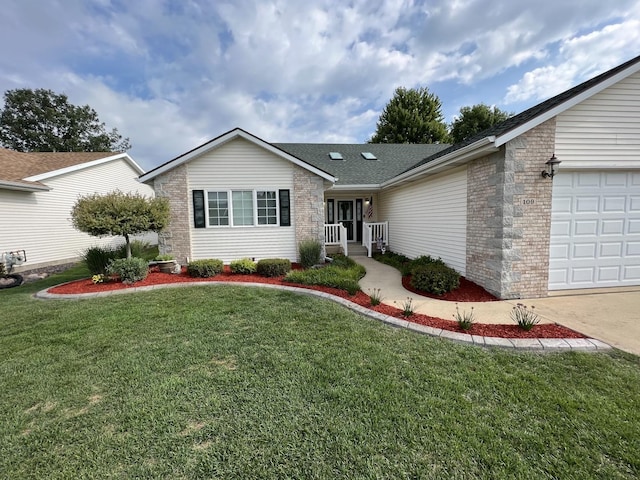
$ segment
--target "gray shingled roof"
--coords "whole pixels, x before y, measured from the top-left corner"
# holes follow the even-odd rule
[[[379,184],[411,168],[424,159],[431,156],[440,151],[450,146],[446,144],[317,144],[295,143],[272,143],[272,145],[338,178],[336,185],[364,185]],[[342,154],[343,160],[331,160],[328,152],[338,152]],[[366,160],[360,153],[369,152],[376,156],[378,160]]]

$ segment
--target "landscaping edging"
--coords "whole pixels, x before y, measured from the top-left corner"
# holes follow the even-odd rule
[[[200,282],[189,282],[161,284],[138,287],[134,286],[124,289],[92,293],[76,294],[56,294],[50,293],[45,289],[34,294],[34,298],[45,300],[74,300],[105,297],[113,295],[150,291],[157,289],[197,286],[209,286],[230,285],[257,287],[288,291],[300,294],[308,295],[330,300],[367,317],[396,327],[405,328],[412,331],[457,342],[471,344],[484,347],[493,347],[523,350],[562,351],[576,350],[593,352],[611,350],[611,346],[599,340],[591,338],[515,338],[489,337],[460,333],[422,325],[395,317],[379,313],[340,297],[315,290],[304,288],[270,284],[249,282],[237,282],[211,281],[206,283]]]

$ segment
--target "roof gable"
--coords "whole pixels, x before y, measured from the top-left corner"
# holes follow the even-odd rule
[[[317,175],[328,181],[334,183],[337,179],[329,173],[282,149],[278,148],[275,144],[271,144],[239,128],[235,128],[159,166],[140,176],[141,182],[147,182],[160,175],[217,148],[234,139],[241,138],[276,155]]]
[[[497,148],[533,128],[554,117],[640,70],[640,55],[616,67],[532,107],[463,141],[437,153],[425,159],[403,173],[408,173],[412,170],[426,165],[442,157],[454,157],[460,152],[465,152],[476,145],[481,148],[485,148],[488,140]]]

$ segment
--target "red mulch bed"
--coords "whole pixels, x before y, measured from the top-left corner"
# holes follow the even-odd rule
[[[499,299],[480,286],[469,280],[464,277],[460,277],[460,286],[455,290],[439,296],[434,294],[415,289],[411,284],[411,275],[402,276],[402,284],[404,288],[418,295],[440,300],[459,302],[484,302],[499,301]]]
[[[194,278],[187,275],[185,268],[179,275],[162,273],[154,267],[146,279],[131,285],[124,284],[118,281],[112,281],[100,284],[94,284],[91,279],[84,279],[49,288],[48,292],[55,294],[71,294],[94,293],[163,284],[191,282],[204,282],[217,281],[245,283],[249,282],[293,286],[311,289],[328,293],[347,299],[352,302],[380,313],[399,318],[403,318],[401,309],[388,305],[382,304],[372,307],[370,297],[361,291],[351,297],[346,291],[328,287],[299,285],[283,281],[283,277],[268,278],[257,275],[246,275],[232,274],[225,265],[225,272],[210,278]],[[471,329],[466,331],[459,328],[457,322],[429,316],[422,314],[413,314],[407,320],[423,325],[450,331],[490,337],[517,338],[586,338],[582,334],[556,324],[541,324],[536,326],[528,332],[521,329],[516,325],[488,324],[474,324]],[[461,280],[458,297],[433,297],[440,299],[452,301],[494,301],[495,297],[490,300],[486,299],[487,292],[471,282]],[[468,300],[459,300],[464,297]]]

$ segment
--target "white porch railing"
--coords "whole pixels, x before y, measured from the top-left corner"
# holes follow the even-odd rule
[[[378,245],[378,248],[389,246],[388,229],[388,222],[364,223],[363,225],[363,234],[362,236],[363,240],[362,245],[367,248],[368,257],[372,257],[372,250],[374,245]]]
[[[337,245],[341,247],[345,256],[348,255],[347,230],[342,224],[324,224],[324,235],[325,245]]]

